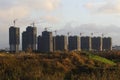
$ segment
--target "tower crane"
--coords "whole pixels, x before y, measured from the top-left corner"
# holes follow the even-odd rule
[[[102,37],[104,37],[104,34],[102,32]]]
[[[67,35],[69,36],[71,32],[68,32]]]
[[[35,26],[35,22],[34,22],[29,25],[32,25],[34,28]]]
[[[95,33],[91,33],[91,37],[93,37],[93,34]]]
[[[80,33],[80,37],[81,37],[83,33]]]
[[[44,28],[46,32],[49,28],[52,28],[50,27],[46,27]]]
[[[15,25],[16,27],[16,23],[17,19],[13,20],[14,27]]]
[[[33,25],[31,26],[35,27],[35,25],[42,25],[40,24],[46,22],[42,20],[40,21],[34,21],[29,25]]]
[[[91,33],[91,38],[93,35],[93,33]]]
[[[103,37],[107,34],[109,33],[102,33],[102,37]]]
[[[55,32],[55,35],[57,35],[57,30],[53,31]]]

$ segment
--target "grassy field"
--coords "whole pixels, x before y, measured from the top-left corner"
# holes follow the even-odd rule
[[[99,55],[94,54],[91,52],[81,52],[74,51],[70,52],[62,52],[44,53],[22,53],[12,54],[4,53],[0,53],[0,80],[120,80],[120,76],[119,78],[120,73],[120,69],[119,62],[113,62],[113,59],[109,58],[108,57],[107,59],[105,54]],[[117,61],[117,58],[116,59]]]
[[[116,65],[116,63],[110,60],[96,55],[90,54],[89,53],[89,58],[97,61],[105,63],[105,64]]]

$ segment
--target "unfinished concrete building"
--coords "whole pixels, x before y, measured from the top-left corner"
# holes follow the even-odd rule
[[[63,51],[68,50],[67,43],[67,36],[62,35],[60,36],[56,36],[52,39],[54,39],[53,41],[54,45],[53,43],[54,47],[54,51]]]
[[[47,31],[43,31],[42,34],[42,36],[38,36],[38,51],[41,52],[53,52],[53,39],[52,32]]]
[[[20,40],[20,32],[19,28],[12,26],[9,28],[9,42],[10,48],[10,52],[19,52],[19,48]]]
[[[92,44],[92,50],[95,51],[102,51],[102,38],[100,37],[93,37],[91,42]]]
[[[81,50],[85,50],[90,51],[91,49],[91,37],[87,36],[85,37],[81,37],[81,41],[80,46],[81,44]]]
[[[101,40],[103,40],[102,45],[102,47],[103,51],[110,50],[112,50],[112,38],[108,37],[105,37]]]
[[[37,28],[35,27],[29,26],[25,29],[27,30],[23,32],[22,35],[22,49],[23,51],[27,51],[29,49],[33,50],[31,51],[36,51],[37,35]]]
[[[80,51],[81,49],[81,48],[80,45],[81,47],[80,43],[81,45],[80,41],[80,37],[76,36],[69,36],[68,39],[68,45],[69,51],[75,50]]]

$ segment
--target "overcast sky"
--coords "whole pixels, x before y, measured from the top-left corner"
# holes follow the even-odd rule
[[[16,19],[17,19],[16,24],[17,27],[20,27],[20,31],[23,32],[27,26],[34,22],[36,23],[36,26],[38,30],[38,34],[41,34],[41,31],[46,27],[52,27],[49,29],[53,31],[56,30],[58,31],[57,34],[66,34],[67,32],[71,32],[71,35],[78,35],[83,32],[83,36],[90,35],[90,33],[94,33],[94,36],[101,36],[102,32],[106,37],[109,36],[113,38],[113,45],[120,45],[120,21],[120,0],[0,0],[0,37],[1,35],[0,42],[0,48],[5,48],[9,47],[9,38],[8,34],[9,28],[12,24],[13,26],[13,20]]]

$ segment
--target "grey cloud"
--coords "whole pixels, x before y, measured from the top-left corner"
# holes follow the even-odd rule
[[[119,0],[106,0],[99,2],[95,1],[91,1],[86,3],[85,5],[84,3],[84,7],[88,10],[93,13],[97,13],[101,14],[99,13],[113,14],[120,14],[120,4],[119,6],[120,2]]]
[[[119,42],[120,38],[119,35],[120,37],[119,33],[120,35],[120,27],[113,25],[108,25],[106,26],[94,24],[84,24],[78,25],[73,27],[70,23],[69,23],[64,26],[66,27],[58,31],[59,34],[65,34],[66,36],[67,32],[72,32],[69,34],[74,35],[80,35],[78,34],[83,33],[83,36],[90,36],[91,33],[94,33],[93,37],[94,36],[102,36],[102,34],[105,34],[105,37],[112,37],[113,39],[113,45],[117,45],[115,44],[120,45],[120,40]]]

